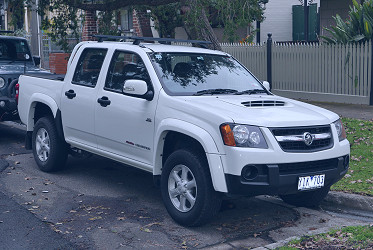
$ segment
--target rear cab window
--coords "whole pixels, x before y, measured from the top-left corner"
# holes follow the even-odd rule
[[[78,61],[72,80],[72,84],[81,85],[91,87],[95,87],[97,83],[98,78],[101,71],[104,60],[107,53],[107,49],[89,48],[83,51]]]

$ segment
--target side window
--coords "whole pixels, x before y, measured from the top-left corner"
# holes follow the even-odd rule
[[[106,55],[107,51],[106,49],[85,49],[82,53],[77,64],[75,72],[72,80],[72,84],[85,85],[83,86],[95,87],[101,70],[104,59]]]
[[[122,93],[122,91],[125,81],[132,79],[143,80],[147,83],[149,87],[151,87],[150,82],[150,78],[147,71],[145,66],[142,60],[138,55],[133,53],[120,51],[116,51],[113,56],[112,60],[110,64],[108,73],[105,84],[105,89],[111,91],[118,92]]]

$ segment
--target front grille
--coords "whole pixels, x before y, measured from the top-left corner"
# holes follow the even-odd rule
[[[326,170],[335,169],[338,167],[338,158],[332,158],[334,159],[321,160],[317,161],[305,162],[295,163],[291,163],[279,164],[279,173],[282,174],[289,174],[306,173],[310,172]]]
[[[284,106],[285,104],[285,102],[281,101],[266,100],[262,101],[252,101],[244,102],[240,103],[247,107],[260,107],[277,106]]]
[[[330,125],[325,125],[323,126],[301,127],[277,128],[270,128],[273,134],[276,138],[281,148],[286,152],[312,152],[319,151],[331,148],[333,145],[332,133],[331,130]],[[290,137],[288,138],[295,137],[302,138],[305,133],[309,133],[315,138],[310,145],[307,145],[303,139],[301,140],[292,139],[286,140],[279,140],[279,138],[284,137]],[[320,135],[322,135],[325,137],[330,137],[328,138],[316,138]]]

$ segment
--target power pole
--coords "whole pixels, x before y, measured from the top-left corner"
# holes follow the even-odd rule
[[[308,42],[309,40],[309,11],[308,0],[304,0],[304,27],[305,37],[305,41]]]

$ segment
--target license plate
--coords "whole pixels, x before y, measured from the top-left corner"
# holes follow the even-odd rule
[[[308,190],[313,189],[320,188],[324,186],[325,177],[325,173],[321,175],[308,176],[304,177],[299,177],[298,186],[298,190]]]

